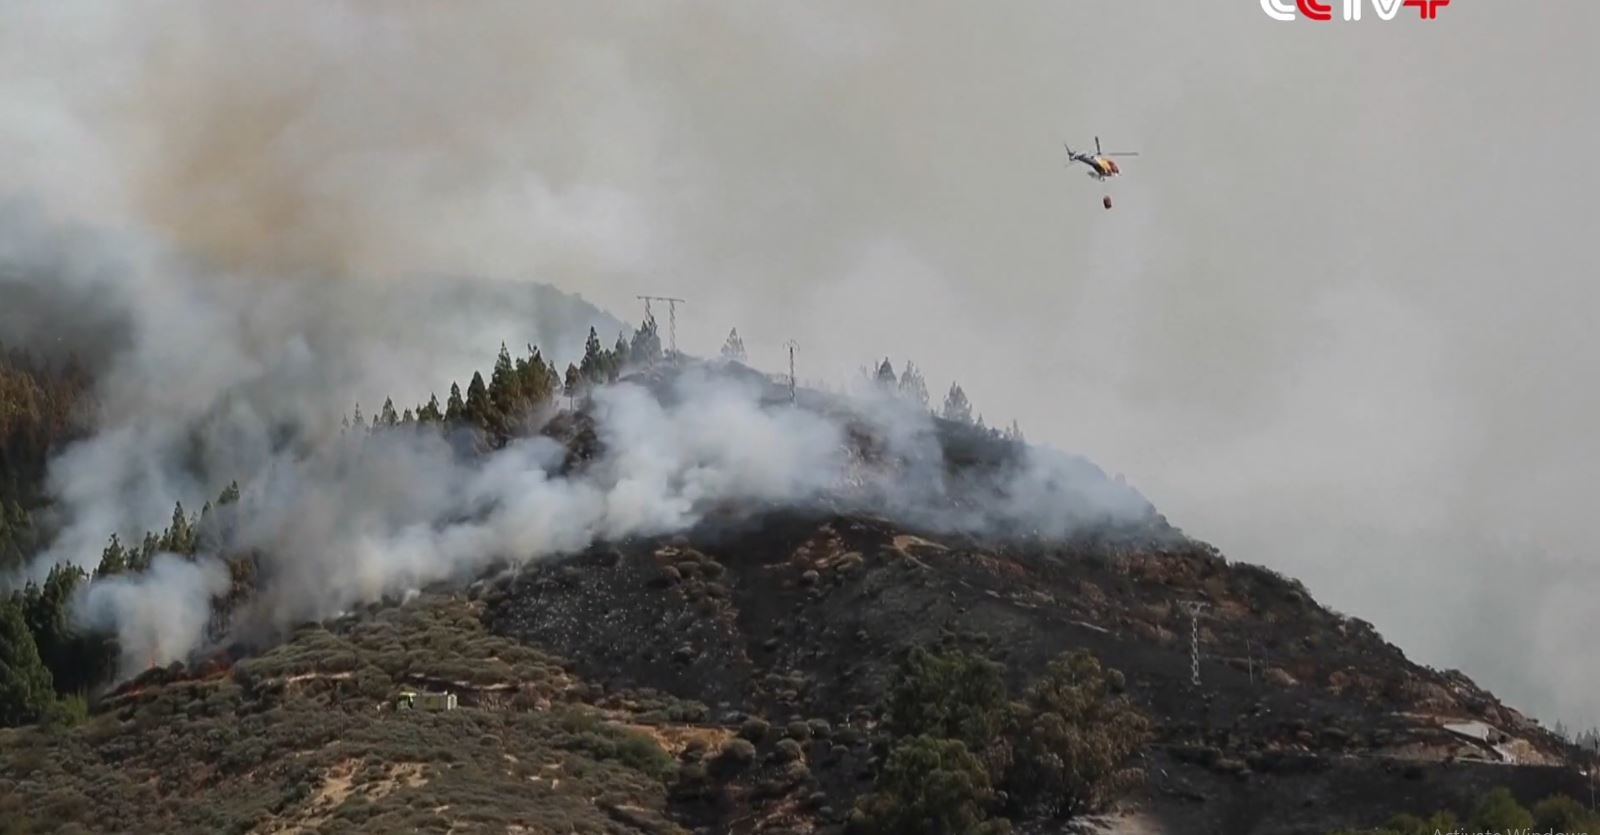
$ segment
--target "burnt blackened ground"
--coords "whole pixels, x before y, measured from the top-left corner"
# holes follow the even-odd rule
[[[1560,762],[1555,740],[1460,676],[1415,666],[1367,625],[1320,608],[1298,584],[1256,567],[1231,564],[1204,545],[1173,537],[993,546],[967,538],[917,534],[877,519],[787,513],[706,525],[686,536],[615,544],[526,570],[487,593],[489,627],[571,659],[581,676],[619,690],[656,690],[708,706],[706,724],[734,730],[750,716],[770,724],[739,790],[693,806],[694,822],[714,832],[836,824],[871,780],[873,716],[899,655],[905,648],[940,644],[979,650],[1005,662],[1017,691],[1061,651],[1086,648],[1126,675],[1130,694],[1157,720],[1158,740],[1145,757],[1149,780],[1135,802],[1174,832],[1322,832],[1340,824],[1371,825],[1394,812],[1465,806],[1485,786],[1508,784],[1532,801],[1558,790],[1578,794],[1573,770],[1442,761],[1486,754],[1461,745],[1438,727],[1441,719],[1478,719],[1521,741],[1524,761]],[[1191,685],[1189,616],[1175,604],[1185,599],[1208,603],[1200,628],[1202,686]]]

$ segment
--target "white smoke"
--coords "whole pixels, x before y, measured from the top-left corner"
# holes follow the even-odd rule
[[[205,629],[210,613],[209,606],[200,603],[227,591],[230,573],[222,563],[209,557],[196,560],[165,553],[156,555],[147,571],[131,575],[118,575],[96,581],[81,589],[72,612],[80,627],[117,634],[121,655],[121,670],[139,670],[151,665],[187,659]]]
[[[341,410],[351,387],[373,392],[377,383],[417,388],[432,369],[404,362],[403,340],[447,346],[451,335],[434,328],[397,333],[354,306],[362,285],[217,275],[149,254],[143,262],[119,262],[117,291],[96,296],[129,335],[100,358],[100,412],[94,433],[60,453],[50,469],[50,487],[65,527],[32,568],[37,574],[62,561],[93,569],[110,533],[132,539],[165,523],[176,500],[193,508],[233,480],[241,485],[240,499],[217,512],[211,533],[216,552],[190,562],[162,556],[146,575],[93,582],[78,603],[82,622],[118,633],[129,669],[188,657],[206,640],[213,598],[228,588],[221,554],[255,554],[256,594],[236,615],[235,630],[257,636],[440,581],[468,579],[496,562],[515,563],[580,550],[597,541],[685,530],[718,508],[803,507],[827,496],[835,507],[883,512],[911,523],[946,530],[985,530],[1004,525],[1059,536],[1086,525],[1148,518],[1149,505],[1083,463],[1030,450],[1018,461],[966,479],[949,479],[944,444],[927,410],[874,393],[798,408],[762,377],[727,373],[693,363],[649,388],[627,381],[597,390],[588,408],[601,453],[563,476],[568,450],[548,437],[523,438],[488,454],[430,427],[340,431]],[[10,283],[43,298],[104,272],[42,269],[51,259],[10,262]],[[998,439],[970,429],[971,456],[994,458]],[[387,284],[390,296],[422,288],[436,299],[435,284]],[[469,311],[441,309],[446,322],[470,317]],[[403,307],[390,299],[377,318]],[[878,450],[863,460],[861,444]]]
[[[350,433],[307,455],[276,457],[258,478],[245,483],[239,503],[230,509],[238,523],[230,547],[267,554],[257,616],[282,626],[442,580],[467,578],[495,561],[517,562],[581,550],[597,540],[681,530],[694,524],[705,510],[728,501],[792,504],[808,500],[832,485],[844,447],[838,428],[817,414],[759,404],[755,391],[691,372],[675,385],[675,404],[668,407],[637,385],[621,384],[597,391],[593,411],[604,454],[575,475],[556,475],[567,451],[549,438],[522,439],[483,457],[458,453],[441,433],[429,428]]]
[[[1148,521],[1149,505],[1077,460],[1032,450],[978,491],[946,483],[932,417],[920,409],[866,406],[853,417],[876,438],[889,438],[895,459],[865,468],[872,490],[852,492],[847,480],[854,450],[840,418],[765,397],[762,387],[690,367],[663,396],[626,382],[598,390],[591,408],[603,453],[568,476],[558,475],[568,450],[544,436],[520,440],[484,456],[460,451],[434,427],[349,432],[306,450],[280,452],[244,482],[240,500],[221,511],[224,551],[259,554],[259,586],[234,628],[256,635],[447,580],[466,580],[495,563],[517,563],[580,550],[597,541],[685,530],[720,508],[804,507],[821,498],[943,530],[989,531],[1006,525],[1057,537],[1107,522]],[[132,661],[183,659],[202,644],[212,597],[222,590],[206,573],[207,582],[113,582],[114,594],[89,593],[81,601],[86,621],[122,635]],[[147,592],[154,602],[139,606],[136,597]],[[177,570],[164,560],[162,577]]]
[[[620,322],[579,301],[537,285],[416,276],[340,279],[211,270],[168,251],[152,238],[64,227],[46,221],[36,205],[0,205],[0,343],[51,356],[77,355],[96,372],[94,436],[58,454],[51,467],[49,489],[66,511],[66,527],[41,563],[69,562],[90,567],[110,533],[136,534],[165,525],[177,500],[194,508],[230,481],[260,471],[281,454],[325,444],[357,403],[372,415],[389,394],[405,409],[435,393],[443,400],[453,379],[462,383],[505,341],[518,347],[537,342],[547,357],[575,359],[590,326],[614,333]]]
[[[1103,531],[1120,527],[1136,528],[1141,536],[1172,534],[1149,501],[1119,479],[1113,479],[1089,461],[1045,446],[1014,444],[983,430],[946,423],[942,429],[924,407],[869,382],[853,386],[847,414],[867,430],[874,453],[852,480],[861,493],[860,506],[884,512],[899,520],[937,531],[1063,539],[1087,530]]]

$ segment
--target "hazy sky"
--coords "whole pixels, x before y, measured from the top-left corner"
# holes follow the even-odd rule
[[[36,201],[58,216],[149,237],[227,268],[355,281],[419,270],[554,282],[633,320],[639,292],[686,297],[678,332],[687,351],[712,353],[736,324],[757,364],[777,370],[783,341],[799,340],[802,377],[839,381],[872,358],[914,359],[939,393],[957,378],[991,423],[1018,419],[1031,438],[1083,453],[1142,488],[1181,528],[1239,558],[1299,576],[1328,605],[1369,620],[1421,663],[1462,668],[1519,706],[1573,721],[1600,721],[1600,669],[1588,658],[1600,569],[1588,529],[1597,487],[1596,305],[1595,210],[1599,7],[1580,0],[1517,3],[1458,0],[1425,25],[1408,8],[1396,22],[1273,23],[1255,0],[1054,2],[370,3],[0,5],[0,197]],[[1098,133],[1110,147],[1142,151],[1108,187],[1063,166],[1062,140],[1087,147]]]

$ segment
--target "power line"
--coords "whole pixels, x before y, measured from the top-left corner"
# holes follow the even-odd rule
[[[651,301],[663,301],[669,304],[669,344],[671,353],[677,354],[676,337],[676,303],[686,303],[686,299],[645,295],[635,297],[644,301],[646,315],[652,322],[654,318],[651,309]]]
[[[1180,601],[1179,605],[1189,614],[1191,622],[1191,684],[1197,687],[1200,685],[1200,660],[1198,620],[1200,615],[1210,604],[1202,601]]]
[[[784,346],[789,350],[789,403],[795,403],[795,349],[801,346],[791,338],[790,341],[784,342]]]

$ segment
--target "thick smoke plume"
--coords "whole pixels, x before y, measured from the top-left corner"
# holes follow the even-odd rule
[[[120,669],[126,672],[141,671],[150,665],[188,658],[205,632],[210,615],[210,606],[201,603],[228,592],[229,574],[227,567],[209,555],[193,560],[170,554],[158,554],[147,570],[136,575],[118,575],[96,581],[81,591],[72,611],[81,628],[117,635],[121,654]]]
[[[706,509],[730,501],[785,504],[802,502],[831,486],[844,452],[838,428],[820,417],[798,410],[768,407],[724,382],[698,375],[679,382],[678,406],[665,407],[638,385],[622,384],[597,391],[592,408],[604,453],[576,475],[556,475],[568,451],[547,437],[518,440],[488,455],[464,454],[432,428],[351,433],[308,455],[278,456],[244,490],[235,511],[239,526],[233,545],[269,555],[256,615],[281,626],[447,579],[468,579],[494,561],[514,562],[581,550],[595,541],[681,530],[695,523]]]
[[[201,502],[229,480],[256,472],[277,453],[323,443],[347,413],[362,402],[371,414],[387,395],[414,404],[436,391],[442,400],[451,380],[463,382],[507,338],[514,344],[536,342],[572,355],[591,326],[615,333],[622,324],[584,304],[537,285],[407,276],[357,280],[216,271],[175,255],[151,239],[63,229],[19,203],[0,211],[0,293],[6,300],[0,342],[38,352],[78,356],[97,372],[95,436],[62,452],[51,468],[50,488],[68,510],[67,529],[46,560],[80,562],[112,532],[159,528],[176,501]]]
[[[374,404],[384,382],[419,399],[430,376],[442,388],[435,364],[407,361],[420,346],[446,346],[463,321],[530,334],[545,311],[534,309],[531,322],[472,308],[472,295],[440,307],[447,285],[418,281],[385,283],[381,300],[361,281],[272,280],[205,270],[151,248],[138,258],[78,265],[63,258],[45,224],[17,224],[7,230],[6,280],[34,323],[71,306],[47,302],[66,297],[88,303],[115,327],[116,340],[95,345],[99,407],[91,436],[65,449],[51,465],[50,485],[63,531],[32,568],[38,576],[60,561],[93,569],[110,533],[130,540],[162,524],[176,500],[194,507],[234,480],[241,496],[216,512],[206,533],[210,550],[193,562],[163,554],[146,574],[91,583],[78,602],[81,622],[119,635],[126,670],[187,658],[208,638],[212,600],[229,589],[225,555],[256,554],[256,592],[235,615],[231,636],[261,639],[295,624],[442,581],[470,579],[490,566],[580,551],[595,542],[685,530],[713,511],[827,506],[888,515],[928,527],[975,532],[1017,528],[1055,537],[1098,524],[1148,521],[1149,504],[1082,461],[1019,449],[980,475],[951,477],[931,414],[889,395],[831,398],[824,409],[793,404],[765,377],[690,362],[650,386],[624,381],[596,390],[583,410],[594,425],[600,455],[563,475],[569,450],[548,437],[524,437],[490,453],[438,426],[342,429],[342,412],[351,391],[368,391]],[[976,444],[1001,444],[988,434],[970,431]],[[561,307],[561,299],[547,292],[538,303]],[[552,331],[576,344],[571,326]]]

